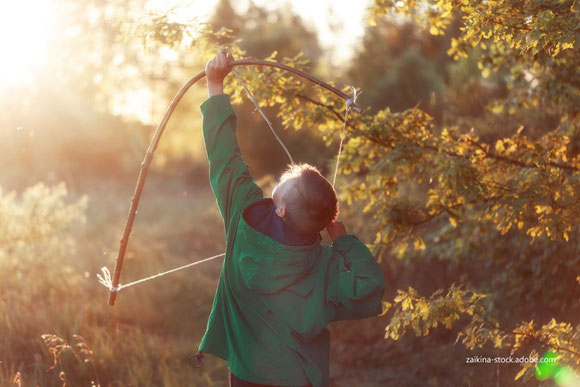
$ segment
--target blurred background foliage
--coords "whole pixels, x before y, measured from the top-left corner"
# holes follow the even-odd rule
[[[578,6],[574,1],[376,0],[369,4],[368,25],[351,61],[329,62],[315,30],[293,12],[289,4],[271,9],[252,4],[242,13],[228,0],[219,0],[209,20],[179,18],[178,11],[157,12],[144,0],[50,0],[58,11],[58,24],[47,37],[51,49],[50,62],[24,85],[5,81],[0,89],[0,188],[0,385],[71,385],[225,385],[227,370],[223,361],[209,357],[201,370],[187,365],[204,331],[221,264],[216,261],[122,292],[116,307],[106,306],[106,292],[94,278],[101,265],[112,265],[139,167],[154,129],[178,88],[218,52],[215,43],[223,44],[238,57],[268,58],[293,65],[348,91],[347,84],[361,89],[362,114],[351,113],[338,187],[341,197],[341,216],[349,229],[374,248],[387,282],[384,314],[377,318],[332,324],[331,380],[333,386],[432,385],[567,385],[580,366],[580,215]],[[169,124],[154,159],[129,246],[122,283],[224,251],[222,225],[209,187],[198,106],[207,98],[202,81],[181,102]],[[286,73],[266,68],[238,68],[297,161],[314,163],[328,176],[333,168],[345,102]],[[247,163],[267,193],[288,160],[233,76],[225,82],[238,114],[238,137]],[[551,349],[558,355],[560,377],[534,377],[535,368],[512,364],[465,364],[468,356],[539,356]]]

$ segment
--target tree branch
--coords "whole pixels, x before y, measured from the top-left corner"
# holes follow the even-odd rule
[[[480,317],[483,321],[494,329],[501,331],[508,334],[524,336],[531,339],[537,343],[547,347],[551,347],[559,350],[568,352],[580,358],[580,353],[577,352],[571,349],[555,345],[549,343],[539,339],[533,335],[523,332],[519,332],[504,328],[496,324],[493,323],[489,320],[482,314],[474,310],[473,313]]]
[[[325,104],[319,101],[317,101],[307,96],[302,94],[295,91],[287,91],[280,88],[282,92],[293,95],[308,102],[318,106],[326,108],[330,112],[339,120],[344,124],[344,117],[340,113],[335,110],[333,105]],[[386,147],[388,150],[394,148],[385,143],[381,142],[381,140],[367,133],[361,132],[360,135],[377,144]],[[347,122],[347,128],[354,130],[356,130],[356,128]]]
[[[471,140],[470,141],[471,144],[476,146],[484,152],[488,157],[492,158],[508,163],[525,168],[541,168],[541,166],[535,164],[527,163],[500,155],[492,151],[487,150],[483,145],[475,141]],[[580,169],[572,165],[552,162],[548,162],[545,164],[557,168],[575,171],[580,171]]]

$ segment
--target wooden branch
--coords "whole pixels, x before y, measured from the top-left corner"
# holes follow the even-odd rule
[[[162,134],[166,126],[169,119],[180,101],[185,94],[192,86],[206,75],[204,70],[189,80],[179,91],[170,104],[161,122],[157,128],[141,165],[136,187],[134,192],[124,230],[123,235],[121,239],[115,266],[108,302],[111,306],[115,305],[116,299],[121,272],[128,243],[141,195],[150,165]],[[236,66],[259,66],[272,67],[291,72],[320,86],[332,92],[347,101],[352,98],[338,89],[322,81],[307,73],[287,65],[275,62],[255,59],[242,59],[233,61],[229,64],[233,67]],[[352,108],[360,112],[360,108],[354,104]]]
[[[531,339],[535,342],[541,345],[551,348],[555,348],[556,350],[565,351],[574,355],[577,357],[580,357],[580,353],[572,349],[555,345],[545,341],[539,339],[535,336],[525,332],[520,332],[509,329],[502,327],[498,324],[492,322],[482,313],[477,310],[473,309],[473,314],[478,316],[481,320],[484,323],[493,329],[508,334],[516,336],[523,336]],[[420,300],[420,299],[424,297],[420,297],[409,294],[409,297],[416,301]]]
[[[474,310],[473,313],[477,315],[489,326],[496,330],[515,336],[520,335],[531,339],[535,342],[546,347],[568,352],[580,358],[580,353],[571,349],[557,345],[552,344],[539,339],[535,336],[525,332],[520,332],[505,328],[498,325],[500,324],[495,324],[489,320],[482,314]]]
[[[503,156],[487,149],[481,143],[471,140],[470,143],[480,149],[490,158],[524,168],[542,168],[542,166],[537,164],[529,163]],[[332,105],[324,104],[298,92],[285,92],[318,106],[324,107],[337,117],[340,121],[344,122],[344,118],[340,114],[340,113],[334,110]],[[437,152],[441,152],[453,157],[469,159],[469,156],[456,153],[451,151],[441,150],[437,147],[433,145],[427,144],[413,143],[416,145],[424,149],[429,149]],[[544,165],[556,168],[571,171],[580,171],[580,168],[573,165],[549,161]],[[360,135],[386,148],[391,149],[393,148],[392,144],[380,141],[378,138],[371,136],[364,132],[363,131]],[[355,129],[351,124],[347,124],[348,128]]]
[[[286,94],[293,95],[310,103],[324,108],[334,115],[337,119],[344,123],[345,119],[338,111],[336,111],[332,105],[322,103],[307,96],[302,94],[295,91],[287,91],[283,90]],[[380,140],[366,132],[360,132],[358,134],[377,144],[385,147],[391,150],[393,147],[381,142]],[[357,130],[353,125],[347,122],[347,127],[353,130]]]
[[[492,151],[490,151],[486,148],[480,143],[472,140],[469,140],[471,144],[476,146],[484,152],[488,157],[492,158],[524,168],[541,168],[541,166],[536,164],[528,163],[518,160],[509,158],[505,156],[500,155]],[[572,171],[580,171],[579,168],[569,164],[564,164],[551,161],[547,161],[545,165],[561,169]]]

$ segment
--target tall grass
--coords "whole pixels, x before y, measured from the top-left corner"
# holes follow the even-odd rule
[[[68,194],[64,183],[50,187],[40,183],[19,194],[1,192],[0,197],[0,358],[0,385],[45,386],[79,385],[126,386],[199,386],[224,384],[227,373],[223,362],[209,358],[201,370],[190,368],[188,359],[196,350],[204,331],[221,265],[219,260],[123,291],[115,308],[106,305],[107,290],[98,284],[94,275],[102,265],[112,266],[127,209],[130,187],[109,182],[105,190],[99,181],[88,182],[87,194]],[[223,251],[222,227],[210,190],[188,186],[181,180],[154,182],[155,176],[149,184],[160,188],[145,192],[130,244],[122,283]]]
[[[120,291],[116,307],[107,306],[108,291],[97,282],[96,274],[104,264],[112,269],[133,188],[132,181],[124,183],[88,178],[75,182],[76,191],[68,192],[64,183],[51,186],[37,184],[19,193],[0,192],[0,386],[89,386],[93,383],[102,386],[225,386],[227,374],[225,361],[205,355],[203,368],[196,369],[189,366],[189,357],[196,352],[205,329],[221,266],[219,259]],[[153,173],[148,179],[127,252],[121,283],[125,283],[224,251],[223,225],[207,180],[192,181],[180,176],[160,176]],[[383,323],[379,318],[332,324],[331,380],[333,386],[381,386],[379,380],[397,381],[398,377],[384,364],[397,361],[397,343],[383,341]],[[273,182],[261,181],[263,187]]]

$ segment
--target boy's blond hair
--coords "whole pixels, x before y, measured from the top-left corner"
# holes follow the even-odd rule
[[[286,222],[291,229],[300,234],[309,235],[322,231],[338,217],[338,198],[333,186],[320,172],[316,167],[305,163],[300,164],[289,164],[280,179],[280,183],[291,179],[295,181],[293,188],[290,193],[286,204],[287,210]]]

